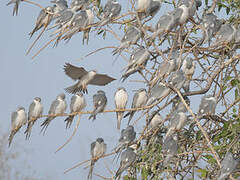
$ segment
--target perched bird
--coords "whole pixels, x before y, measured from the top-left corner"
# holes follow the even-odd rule
[[[116,53],[121,53],[123,50],[124,49],[129,47],[130,45],[135,44],[137,43],[141,36],[141,31],[137,28],[133,26],[131,26],[127,28],[125,33],[122,39],[121,40],[120,46],[114,50],[112,51],[113,55],[118,54]]]
[[[115,101],[115,105],[116,109],[126,109],[126,107],[128,99],[128,94],[125,88],[121,87],[120,88],[119,87],[115,93],[115,98],[114,96]],[[124,112],[122,111],[120,112],[116,112],[117,116],[117,129],[120,129],[121,121],[123,117]]]
[[[136,133],[133,126],[132,125],[128,125],[126,129],[122,129],[121,134],[121,135],[118,141],[119,141],[119,142],[116,148],[115,149],[116,152],[122,151],[125,147],[127,147],[134,141],[136,137]]]
[[[187,57],[189,58],[184,59],[182,64],[181,69],[184,73],[186,78],[188,79],[192,79],[192,77],[195,71],[195,63],[192,58]]]
[[[215,111],[217,102],[216,98],[210,95],[206,95],[202,97],[199,107],[198,115],[214,114],[215,114]]]
[[[138,90],[134,95],[131,108],[140,108],[144,106],[145,106],[147,99],[147,94],[146,89],[142,88]],[[134,110],[129,112],[124,116],[124,118],[128,116],[129,116],[129,117],[128,126],[133,116],[136,111]]]
[[[180,90],[183,86],[183,85],[186,80],[185,76],[182,70],[177,70],[179,71],[172,72],[170,75],[170,76],[168,80],[169,85],[170,85]]]
[[[219,30],[216,34],[215,37],[216,39],[214,43],[213,42],[213,46],[218,46],[224,44],[226,44],[230,42],[235,39],[234,38],[236,33],[236,29],[233,25],[229,24],[225,24],[221,26]]]
[[[66,0],[53,0],[49,2],[53,3],[55,6],[54,13],[58,14],[58,13],[63,11],[64,10],[68,8],[68,5]],[[57,17],[56,15],[55,17]]]
[[[150,116],[148,120],[148,123],[147,124],[150,129],[154,129],[154,128],[158,127],[159,124],[163,122],[163,118],[162,117],[158,112],[159,111],[153,111]]]
[[[135,161],[137,157],[136,153],[134,152],[132,148],[127,148],[123,153],[122,151],[121,157],[120,166],[117,171],[115,177],[115,179],[120,179],[122,173],[130,167],[132,166]]]
[[[73,7],[79,7],[75,9],[77,10],[75,11],[84,10],[91,4],[91,1],[89,0],[72,0],[71,4],[70,5],[71,9]]]
[[[187,110],[180,98],[178,95],[177,98],[176,96],[173,100],[172,107],[172,112],[187,112]],[[190,106],[190,99],[186,96],[183,97],[188,106]]]
[[[143,69],[143,67],[145,67],[150,57],[150,54],[148,50],[142,47],[139,47],[135,49],[130,57],[127,68],[125,72],[121,77],[122,81],[125,81],[128,77],[136,72],[137,72]]]
[[[163,163],[163,166],[166,167],[171,160],[176,154],[178,150],[178,148],[177,137],[175,136],[166,136],[166,137],[163,142],[162,148],[163,154],[166,154],[166,158],[165,156]]]
[[[146,104],[147,106],[151,105],[161,98],[164,97],[169,94],[171,90],[162,83],[161,82],[157,84],[156,84],[151,88],[150,93],[148,96],[148,99]]]
[[[62,39],[66,40],[70,40],[72,36],[79,32],[83,31],[83,45],[86,38],[88,44],[89,37],[89,33],[91,28],[88,28],[89,25],[93,23],[94,18],[94,14],[93,14],[92,10],[88,9],[84,10],[80,10],[74,17],[72,21],[72,23],[69,27],[69,31],[67,31],[64,35]]]
[[[14,136],[19,130],[21,127],[27,123],[27,115],[25,111],[25,108],[23,107],[18,107],[17,111],[13,112],[11,116],[11,131],[8,141],[9,139],[9,147],[11,144],[12,140]]]
[[[174,29],[176,26],[176,18],[175,18],[173,13],[168,13],[168,14],[161,16],[156,25],[155,30],[155,31],[149,39],[151,41],[153,41],[158,35],[159,37],[159,38],[163,35],[161,34],[167,33]]]
[[[26,135],[26,139],[30,139],[29,138],[31,134],[31,131],[32,127],[37,119],[37,117],[41,116],[43,112],[43,105],[41,103],[41,98],[39,97],[35,97],[33,101],[30,105],[28,113],[28,123],[26,131],[24,132]]]
[[[68,63],[66,63],[64,67],[64,70],[67,76],[68,76],[74,80],[78,80],[78,82],[72,86],[69,87],[65,89],[68,93],[70,93],[74,94],[77,92],[79,92],[88,93],[87,89],[87,85],[89,84],[101,86],[105,86],[106,85],[115,79],[104,74],[97,74],[95,70],[92,70],[88,72],[82,67],[77,67],[72,65]]]
[[[66,111],[67,105],[65,98],[65,94],[61,93],[61,95],[60,93],[52,103],[50,109],[48,113],[50,115],[62,114]],[[56,116],[49,116],[51,117],[47,117],[45,121],[40,125],[42,126],[41,133],[44,129],[44,135],[46,131],[46,130],[50,123]]]
[[[240,162],[240,159],[236,159],[234,158],[232,153],[231,152],[227,152],[224,158],[221,163],[221,168],[217,179],[220,180],[225,180],[229,175],[235,171],[237,167]]]
[[[152,87],[159,81],[160,81],[169,75],[169,74],[177,69],[177,60],[174,58],[173,58],[168,61],[164,61],[160,63],[155,75],[153,77],[149,83],[150,85],[150,87]]]
[[[95,162],[96,163],[98,159],[99,158],[105,154],[107,149],[107,147],[106,142],[105,144],[103,138],[97,138],[97,140],[92,143],[91,144],[91,154],[92,158],[91,161],[90,168],[88,176],[88,180],[91,179],[92,179],[92,174]]]
[[[93,118],[94,121],[96,119],[96,115],[101,112],[103,112],[107,104],[107,98],[104,91],[100,90],[96,92],[98,93],[96,94],[94,94],[93,97],[93,101],[94,109],[92,113],[89,117],[89,119]]]
[[[70,113],[79,112],[81,112],[86,106],[86,101],[82,93],[81,92],[77,92],[73,97],[72,95],[70,106]],[[70,115],[65,119],[66,123],[66,128],[70,128],[71,125],[74,117],[76,115]]]
[[[173,114],[170,119],[170,124],[168,128],[168,130],[166,134],[166,137],[171,136],[174,132],[179,131],[181,130],[187,120],[187,117],[185,113],[181,112],[177,112]]]
[[[37,18],[34,29],[33,28],[32,32],[29,33],[30,37],[31,38],[35,32],[36,32],[42,28],[42,27],[46,28],[50,23],[52,20],[52,16],[53,18],[52,14],[50,14],[47,12],[53,13],[54,11],[54,7],[49,6],[41,10]]]
[[[103,26],[110,22],[113,19],[118,16],[119,16],[119,15],[121,11],[121,4],[115,0],[108,0],[104,7],[101,18],[101,21],[99,22],[99,26]]]
[[[141,19],[149,16],[154,17],[157,13],[159,10],[161,6],[161,0],[138,0],[138,5],[137,10],[139,18]]]
[[[145,13],[148,7],[150,6],[151,0],[138,0],[137,5],[137,12],[140,12]]]
[[[222,21],[218,19],[217,20],[217,16],[211,13],[204,13],[202,19],[202,26],[201,24],[203,31],[203,36],[199,44],[202,45],[200,44],[208,42],[208,46],[210,46],[211,41],[212,37],[217,33],[215,32],[218,32],[222,24]]]
[[[8,6],[12,4],[14,4],[13,12],[13,16],[16,15],[17,16],[18,15],[18,11],[20,3],[21,2],[24,0],[9,0],[11,1],[7,3],[7,7]]]

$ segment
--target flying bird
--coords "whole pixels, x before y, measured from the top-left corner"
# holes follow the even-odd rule
[[[126,107],[128,99],[128,94],[125,88],[121,87],[120,88],[119,87],[115,93],[115,98],[114,96],[115,101],[115,105],[116,109],[126,109]],[[123,117],[124,112],[122,111],[120,112],[116,112],[117,116],[117,129],[120,129],[121,123],[121,121]]]
[[[13,16],[16,15],[17,16],[18,15],[18,11],[20,3],[21,2],[24,0],[9,0],[11,1],[7,3],[7,7],[8,6],[12,4],[14,4],[13,12]]]
[[[108,0],[104,7],[101,18],[101,20],[98,24],[100,25],[98,26],[103,26],[110,22],[113,19],[119,15],[121,11],[121,5],[118,1],[114,0]]]
[[[77,112],[81,112],[86,106],[86,101],[82,93],[81,92],[77,92],[73,97],[72,95],[70,106],[70,112],[72,113]],[[65,119],[66,123],[66,128],[70,128],[71,125],[74,117],[76,115],[70,115]]]
[[[26,139],[30,139],[29,138],[31,134],[31,131],[32,127],[36,121],[38,117],[42,115],[43,111],[43,105],[41,103],[41,98],[39,97],[35,97],[33,101],[30,105],[28,113],[28,123],[26,131],[24,132],[26,135]]]
[[[13,112],[11,116],[11,131],[8,141],[9,139],[9,145],[10,147],[13,138],[15,134],[19,131],[21,127],[27,123],[27,115],[25,111],[25,108],[23,107],[18,107],[17,111]]]
[[[214,114],[215,114],[216,104],[217,106],[217,101],[215,97],[210,95],[206,95],[202,97],[199,107],[198,115]]]
[[[50,115],[62,114],[66,111],[67,105],[65,98],[65,94],[61,93],[61,95],[60,93],[52,103],[50,109],[48,113]],[[46,130],[50,123],[56,116],[49,116],[51,117],[47,117],[45,121],[40,125],[42,126],[41,133],[43,130],[45,135]]]
[[[123,153],[122,151],[121,157],[120,166],[117,171],[115,176],[116,177],[114,178],[119,180],[121,178],[121,174],[130,167],[132,166],[135,161],[137,157],[136,153],[134,152],[132,148],[128,147],[130,148],[127,148]]]
[[[125,73],[124,73],[121,78],[124,82],[128,77],[136,72],[138,72],[142,70],[146,65],[148,60],[149,60],[150,56],[150,54],[148,50],[142,47],[139,47],[135,49],[130,57],[130,59],[127,66]]]
[[[121,40],[120,46],[119,47],[112,51],[113,55],[117,54],[118,53],[120,54],[123,50],[124,49],[130,47],[130,45],[135,44],[137,43],[141,36],[141,31],[137,28],[133,26],[131,26],[127,28],[125,33],[122,39]]]
[[[104,91],[100,90],[96,92],[98,93],[96,94],[94,94],[93,97],[93,101],[94,109],[92,113],[89,117],[89,119],[93,118],[94,121],[96,119],[96,115],[101,112],[103,112],[107,104],[107,98]]]
[[[74,94],[77,92],[79,92],[88,93],[87,88],[88,84],[100,86],[104,86],[116,79],[112,78],[105,74],[97,74],[95,70],[87,71],[82,67],[77,67],[72,65],[68,63],[66,63],[64,67],[65,74],[74,80],[78,80],[78,82],[72,86],[69,87],[65,89],[68,93],[70,93]]]
[[[140,108],[145,106],[147,101],[147,94],[146,89],[142,88],[138,90],[134,95],[131,108]],[[130,122],[133,117],[133,116],[136,111],[137,110],[135,110],[128,112],[124,117],[125,119],[128,115],[129,117],[128,126]]]
[[[94,164],[97,162],[98,158],[102,156],[106,153],[107,147],[106,142],[105,144],[103,138],[97,138],[97,140],[92,143],[91,144],[91,154],[92,158],[91,161],[90,168],[88,176],[88,180],[92,179],[92,171],[93,173]]]

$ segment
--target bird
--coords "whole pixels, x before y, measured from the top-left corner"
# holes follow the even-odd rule
[[[88,84],[100,86],[104,86],[116,79],[112,78],[105,74],[97,74],[95,70],[87,71],[82,67],[77,67],[72,65],[68,63],[66,63],[64,67],[65,74],[74,80],[78,80],[78,82],[72,86],[69,87],[65,89],[68,93],[70,93],[74,94],[77,92],[79,92],[88,93],[87,86]]]
[[[135,109],[136,108],[141,108],[146,104],[147,98],[147,94],[146,89],[142,88],[138,90],[134,95],[132,103],[131,108]],[[128,115],[129,117],[128,126],[130,122],[133,117],[133,116],[136,111],[137,110],[135,110],[128,112],[124,117],[125,119]]]
[[[51,0],[50,2],[55,5],[54,13],[55,12],[57,15],[60,11],[61,12],[69,7],[68,6],[68,5],[66,0]],[[59,15],[55,16],[56,17]]]
[[[166,167],[171,160],[176,154],[178,150],[177,136],[173,136],[173,135],[171,136],[166,136],[166,137],[163,142],[162,147],[163,154],[166,154],[166,158],[165,156],[163,163],[163,166]]]
[[[130,57],[130,59],[127,66],[125,73],[124,73],[121,78],[123,83],[128,77],[136,72],[138,72],[143,69],[146,65],[148,60],[149,60],[150,56],[150,54],[148,50],[142,47],[139,47],[135,49]]]
[[[154,17],[160,9],[161,5],[161,0],[138,0],[138,5],[137,10],[139,18],[142,19],[149,16]]]
[[[217,106],[217,101],[215,97],[210,95],[206,95],[202,97],[199,107],[198,115],[214,114],[215,114],[216,104]]]
[[[216,39],[214,43],[213,42],[213,46],[219,46],[223,44],[226,44],[234,40],[235,35],[236,33],[236,29],[233,25],[226,23],[227,24],[223,24],[220,28],[218,32],[216,33],[215,37]]]
[[[48,6],[47,7],[41,10],[37,18],[34,29],[29,33],[30,37],[31,38],[34,34],[36,32],[42,28],[42,27],[46,28],[50,23],[52,20],[52,14],[49,14],[49,12],[52,13],[54,12],[54,7]]]
[[[75,10],[77,11],[81,10],[85,10],[87,7],[88,9],[88,7],[91,3],[91,1],[89,0],[72,0],[71,4],[70,5],[71,8],[75,6],[75,7],[79,7]]]
[[[18,111],[12,112],[11,117],[11,132],[9,136],[9,148],[10,146],[12,141],[15,134],[19,131],[21,127],[27,123],[27,115],[25,111],[25,108],[21,106],[20,107],[19,106],[17,110]]]
[[[89,37],[89,33],[91,28],[90,27],[88,28],[89,25],[93,23],[94,15],[92,11],[93,10],[87,9],[85,10],[80,10],[74,17],[72,21],[72,23],[69,27],[69,30],[64,34],[65,35],[61,38],[65,40],[70,40],[72,36],[79,32],[83,31],[83,45],[86,38],[88,44]]]
[[[96,118],[96,115],[101,112],[103,112],[107,104],[107,98],[104,91],[100,90],[98,90],[96,95],[95,93],[93,96],[93,101],[94,109],[92,113],[89,117],[89,119],[93,118],[93,122]]]
[[[146,105],[149,106],[151,105],[161,98],[167,96],[170,92],[171,90],[162,83],[161,82],[157,84],[156,84],[151,88],[148,96],[148,101],[147,99]]]
[[[122,151],[121,157],[120,166],[117,171],[115,177],[115,179],[120,179],[122,173],[130,167],[131,167],[136,160],[137,156],[135,152],[134,152],[132,148],[128,147],[123,153]]]
[[[118,53],[120,54],[123,50],[124,49],[129,47],[130,45],[135,44],[137,43],[141,36],[141,31],[137,28],[133,26],[131,26],[127,28],[123,37],[121,40],[120,46],[112,51],[113,55],[117,54]]]
[[[123,87],[119,87],[115,93],[114,99],[115,101],[115,105],[116,109],[126,109],[126,107],[128,100],[128,94],[125,88]],[[117,118],[117,129],[120,129],[121,123],[122,117],[123,119],[124,112],[122,111],[120,112],[116,112]]]
[[[42,115],[43,111],[43,105],[41,103],[41,98],[39,97],[35,97],[33,101],[30,105],[28,113],[28,123],[26,131],[24,132],[26,135],[26,139],[29,139],[31,134],[31,131],[32,127],[36,121],[38,117]]]
[[[82,93],[81,92],[77,92],[76,94],[72,96],[70,106],[70,113],[80,112],[85,108],[87,104],[86,105],[86,101]],[[70,128],[71,125],[74,117],[76,115],[69,115],[65,120],[66,124],[66,128]]]
[[[104,143],[104,139],[102,138],[97,138],[96,141],[92,142],[91,145],[91,155],[92,157],[91,161],[90,168],[88,176],[88,180],[92,179],[92,174],[94,166],[95,162],[96,163],[98,159],[99,158],[105,154],[107,149],[107,145],[108,144]]]
[[[12,4],[14,4],[13,13],[12,15],[14,16],[15,14],[17,17],[18,13],[18,11],[20,3],[21,2],[24,0],[9,0],[11,1],[6,4],[8,6]]]
[[[181,69],[184,73],[186,78],[189,79],[191,79],[195,71],[195,65],[196,67],[195,63],[192,58],[186,57],[188,58],[184,59],[182,64]]]
[[[149,129],[156,129],[154,128],[158,127],[159,124],[163,122],[163,118],[162,117],[158,112],[159,111],[153,111],[150,116],[149,115],[147,126],[148,124]]]
[[[173,114],[170,119],[170,122],[167,133],[166,132],[166,137],[170,136],[177,131],[180,131],[185,124],[186,120],[187,122],[187,117],[185,113],[183,112],[177,112],[173,113]]]
[[[60,93],[52,103],[50,107],[50,109],[48,113],[49,115],[53,115],[48,117],[47,117],[45,121],[40,125],[42,126],[41,133],[43,130],[45,135],[46,130],[50,123],[56,116],[52,116],[58,114],[62,114],[66,111],[67,105],[65,98],[65,94],[63,93],[61,93],[61,95]]]
[[[185,112],[183,113],[187,112],[187,110],[185,106],[181,100],[179,96],[177,96],[173,99],[172,108],[172,112]],[[183,98],[188,106],[190,106],[190,99],[186,96],[183,97]]]
[[[120,137],[118,141],[118,144],[116,148],[115,147],[115,152],[119,152],[123,150],[125,148],[129,146],[134,141],[136,137],[136,133],[133,126],[132,125],[128,125],[125,129],[122,129]]]
[[[155,30],[153,34],[148,39],[149,42],[152,42],[158,35],[159,39],[160,39],[160,38],[165,32],[167,33],[174,29],[176,27],[176,23],[177,19],[174,17],[174,13],[169,13],[167,14],[166,14],[160,17],[160,18],[157,23],[155,27]]]
[[[208,46],[210,46],[211,40],[214,36],[219,30],[222,24],[222,20],[219,20],[216,15],[215,15],[212,13],[203,13],[202,21],[201,26],[203,31],[203,35],[201,40],[199,44],[201,45],[202,44],[208,42]]]
[[[110,22],[110,21],[118,16],[119,16],[119,15],[121,11],[121,5],[118,1],[114,0],[108,0],[104,7],[101,18],[100,22],[99,23],[98,22],[99,26],[103,26]]]
[[[168,84],[180,90],[183,86],[183,85],[186,80],[185,76],[182,70],[179,70],[171,73],[169,78],[168,80]]]
[[[217,179],[220,180],[225,180],[229,175],[235,171],[237,167],[240,162],[240,159],[236,159],[234,158],[232,153],[231,152],[227,152],[225,155],[225,156],[221,163],[221,168]]]

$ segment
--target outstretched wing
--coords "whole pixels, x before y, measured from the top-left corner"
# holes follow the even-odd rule
[[[89,84],[101,86],[104,86],[109,83],[117,79],[107,76],[109,75],[101,74],[96,74],[94,78],[91,80]]]
[[[72,65],[68,63],[67,62],[64,66],[64,68],[65,74],[74,80],[80,79],[81,77],[88,73],[83,67],[77,67]]]

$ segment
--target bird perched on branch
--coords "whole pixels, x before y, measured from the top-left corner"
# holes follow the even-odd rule
[[[120,87],[120,89],[119,87],[115,93],[115,98],[114,96],[115,102],[116,109],[126,109],[126,105],[128,100],[128,95],[126,89],[122,87]],[[116,112],[117,116],[117,129],[120,129],[121,121],[123,117],[124,113],[125,112]]]
[[[215,97],[210,95],[206,95],[202,97],[199,107],[198,115],[214,114],[215,114],[216,104],[217,106],[217,101]]]
[[[86,107],[86,101],[82,93],[81,92],[77,92],[73,97],[72,95],[70,106],[70,110],[71,112],[69,113],[80,112]],[[69,116],[65,119],[66,123],[66,128],[70,128],[71,125],[74,117],[76,115],[71,115]]]
[[[9,145],[10,147],[13,138],[15,134],[19,131],[21,127],[27,123],[27,115],[25,111],[25,108],[23,107],[18,107],[17,111],[13,112],[11,116],[11,132],[9,136]]]
[[[41,98],[39,97],[35,97],[33,101],[30,105],[28,115],[28,123],[26,131],[24,132],[26,135],[26,139],[30,139],[29,138],[31,134],[31,131],[32,127],[39,116],[42,115],[43,111],[43,105],[41,103]]]
[[[88,84],[100,86],[104,86],[116,79],[104,74],[97,74],[95,70],[87,71],[82,67],[77,67],[72,65],[68,63],[66,63],[64,67],[65,74],[74,80],[78,80],[78,82],[72,86],[69,87],[65,89],[68,93],[70,93],[74,94],[78,92],[88,93],[87,88]]]
[[[96,115],[101,112],[103,112],[107,104],[107,98],[104,91],[100,90],[96,92],[98,93],[96,94],[94,94],[93,97],[93,101],[94,109],[92,113],[89,117],[89,119],[93,118],[94,121],[96,119]]]
[[[97,138],[97,140],[92,143],[91,144],[91,154],[92,158],[91,161],[90,168],[88,176],[88,180],[92,179],[92,171],[93,173],[94,164],[97,162],[98,158],[99,158],[105,154],[107,149],[107,145],[104,142],[103,138]]]
[[[52,103],[50,109],[48,113],[49,115],[62,114],[66,111],[67,105],[65,98],[65,94],[61,93],[61,95],[60,93]],[[46,130],[50,123],[55,117],[56,119],[56,116],[51,116],[47,117],[45,121],[40,125],[42,126],[41,133],[43,130],[45,135]]]

